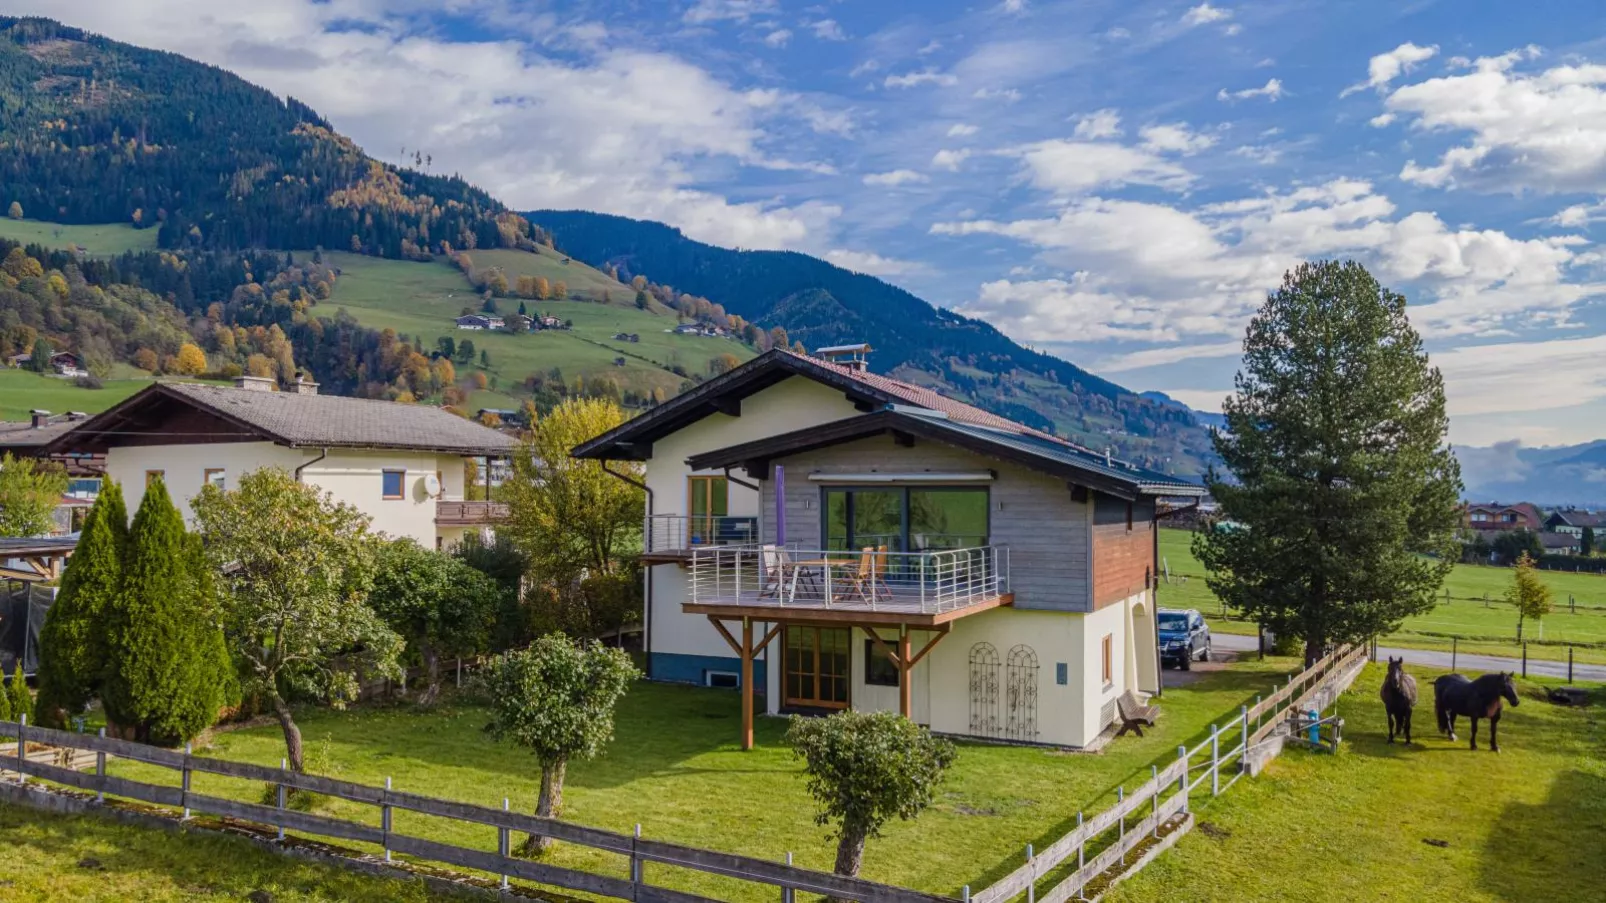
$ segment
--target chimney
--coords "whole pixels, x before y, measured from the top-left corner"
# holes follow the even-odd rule
[[[35,429],[41,428],[48,425],[51,414],[48,410],[34,409],[30,411],[31,427]]]
[[[868,368],[867,355],[873,350],[867,342],[818,348],[814,352],[815,356],[858,372],[866,372]]]
[[[235,387],[246,390],[271,392],[276,390],[276,381],[270,378],[250,376],[240,376],[235,378]]]
[[[302,371],[297,371],[295,375],[295,381],[292,387],[293,394],[304,395],[318,395],[319,383],[308,380]]]
[[[67,416],[70,421],[80,421],[88,419],[89,415],[85,412],[77,411],[67,411]]]

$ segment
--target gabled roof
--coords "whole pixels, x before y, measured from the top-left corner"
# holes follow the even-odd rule
[[[793,376],[801,376],[841,391],[865,413],[894,405],[911,406],[944,413],[950,420],[1036,437],[1086,452],[1078,446],[968,404],[950,399],[931,389],[782,349],[774,349],[718,376],[573,449],[573,456],[580,458],[644,460],[651,455],[651,443],[713,413],[738,411],[741,400]]]
[[[398,449],[468,455],[507,455],[517,446],[513,438],[437,407],[327,395],[310,395],[181,383],[157,383],[57,438],[49,448],[54,452],[132,444],[121,440],[133,437],[148,445],[150,437],[164,437],[162,423],[175,409],[190,408],[223,420],[246,435],[287,446]],[[174,434],[172,444],[183,444],[191,440]]]
[[[688,459],[688,466],[698,470],[750,465],[761,470],[773,459],[887,433],[901,439],[922,438],[956,446],[983,455],[1007,461],[1106,493],[1130,499],[1140,496],[1201,496],[1206,492],[1202,485],[1128,464],[1050,438],[955,420],[944,413],[894,405],[880,411],[695,455]]]
[[[18,454],[35,455],[52,441],[64,434],[76,425],[87,422],[83,416],[58,415],[49,418],[48,422],[38,427],[33,426],[32,421],[0,421],[0,452],[8,451]]]
[[[1547,522],[1555,521],[1569,526],[1583,528],[1583,527],[1598,528],[1606,525],[1606,513],[1595,513],[1579,509],[1562,509],[1553,513]]]

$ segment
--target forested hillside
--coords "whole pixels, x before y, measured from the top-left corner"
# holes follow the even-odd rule
[[[656,282],[710,298],[741,318],[784,329],[785,336],[810,348],[866,340],[874,346],[871,367],[935,386],[1033,426],[1050,429],[1094,447],[1114,446],[1123,454],[1175,472],[1196,473],[1211,454],[1206,433],[1186,408],[1142,397],[1058,358],[1021,347],[987,323],[936,307],[896,286],[796,252],[731,250],[697,242],[664,224],[580,211],[541,211],[525,214],[533,224],[551,234],[558,247],[581,258],[616,268],[622,279],[641,273]]]

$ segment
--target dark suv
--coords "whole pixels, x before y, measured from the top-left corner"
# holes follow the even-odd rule
[[[1209,661],[1211,650],[1210,630],[1198,610],[1160,609],[1158,613],[1158,632],[1162,665],[1176,664],[1182,670],[1190,670],[1193,660]]]

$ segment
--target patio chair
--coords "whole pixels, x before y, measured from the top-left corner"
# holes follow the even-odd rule
[[[761,586],[758,598],[772,597],[780,599],[784,590],[789,568],[789,553],[775,544],[765,544],[760,547],[760,574]]]

